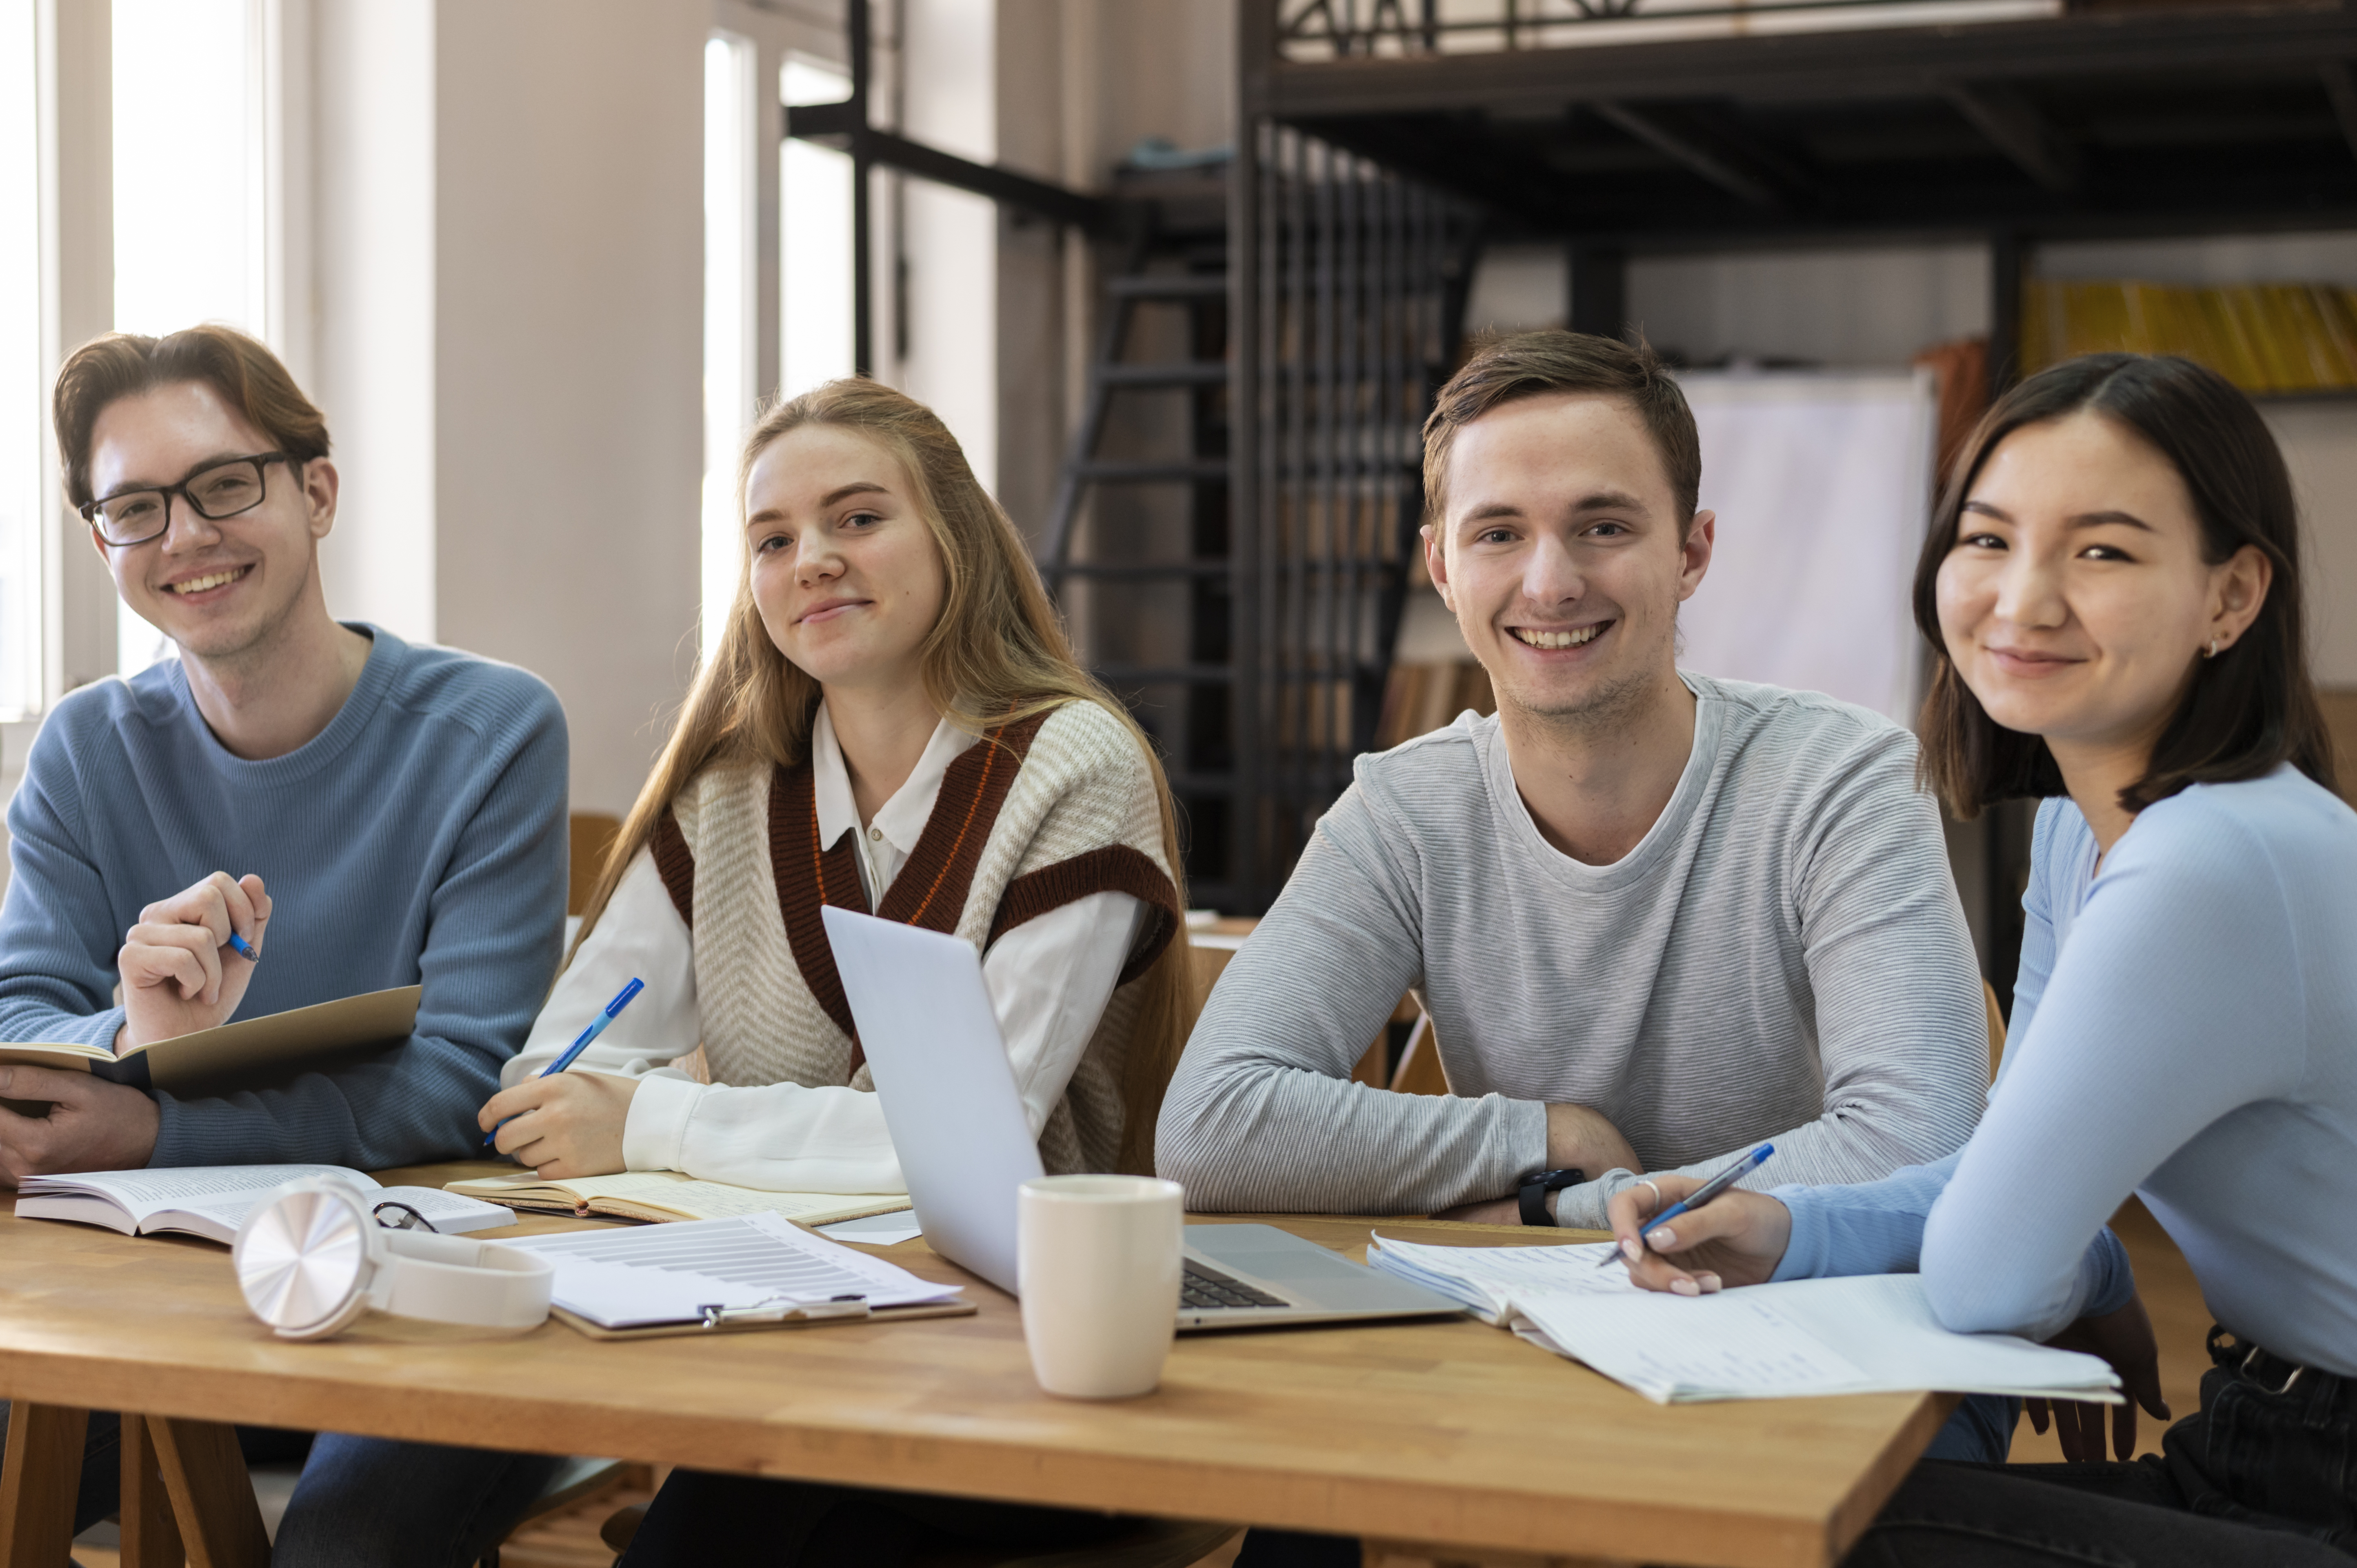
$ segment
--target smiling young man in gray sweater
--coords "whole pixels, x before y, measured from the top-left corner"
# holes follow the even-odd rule
[[[1355,782],[1321,822],[1284,894],[1222,979],[1191,1038],[1160,1114],[1157,1164],[1200,1211],[1450,1212],[1451,1218],[1602,1228],[1609,1196],[1649,1171],[1712,1172],[1763,1139],[1778,1152],[1749,1186],[1864,1182],[1954,1151],[1972,1132],[1987,1084],[1982,993],[1932,799],[1916,788],[1913,737],[1880,715],[1822,696],[1681,672],[1674,666],[1676,607],[1701,584],[1716,538],[1713,514],[1697,510],[1699,443],[1682,392],[1647,349],[1557,331],[1508,339],[1480,353],[1445,387],[1425,433],[1430,574],[1493,684],[1500,710],[1358,761]],[[1451,1096],[1394,1095],[1350,1081],[1351,1069],[1406,989],[1418,988],[1436,1026]]]

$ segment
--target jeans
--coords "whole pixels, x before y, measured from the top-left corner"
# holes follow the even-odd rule
[[[2285,1366],[2214,1327],[2209,1340],[2213,1367],[2201,1380],[2201,1410],[2165,1432],[2160,1453],[2129,1463],[2004,1466],[1925,1463],[1911,1473],[1846,1561],[1844,1568],[2047,1568],[2066,1563],[2135,1568],[2349,1568],[2357,1559],[2357,1380]]]
[[[716,1563],[770,1568],[902,1568],[919,1550],[962,1544],[1050,1550],[1085,1545],[1129,1528],[1130,1521],[1118,1516],[910,1493],[893,1493],[821,1484],[676,1470],[666,1479],[620,1562],[620,1568],[665,1568],[692,1563]]]
[[[276,1535],[272,1562],[281,1568],[467,1568],[505,1537],[564,1462],[561,1458],[369,1438],[239,1427],[239,1444],[249,1464],[305,1461],[303,1474]],[[73,1530],[79,1533],[118,1511],[120,1476],[120,1418],[113,1412],[93,1412],[90,1415]],[[5,1431],[6,1404],[0,1401],[0,1434]]]

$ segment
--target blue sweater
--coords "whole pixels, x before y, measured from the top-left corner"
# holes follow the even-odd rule
[[[381,629],[356,625],[374,644],[357,685],[328,728],[295,752],[264,761],[241,760],[221,746],[199,714],[177,659],[69,693],[42,725],[7,816],[13,874],[0,914],[0,1038],[111,1042],[124,1016],[113,1003],[118,949],[144,907],[217,871],[262,876],[274,905],[267,948],[236,1015],[250,1018],[375,990],[422,983],[415,1033],[400,1047],[253,1090],[193,1100],[156,1091],[161,1120],[152,1165],[317,1161],[370,1169],[466,1155],[480,1142],[473,1120],[543,1002],[560,951],[567,869],[567,738],[562,710],[548,686],[526,671],[448,650],[412,646]]]
[[[2095,872],[2096,844],[2082,815],[2066,799],[2045,802],[2036,822],[2022,961],[2003,1069],[1980,1127],[1960,1155],[1857,1187],[1778,1189],[1792,1213],[1794,1233],[1777,1278],[1921,1269],[1929,1300],[1949,1327],[2050,1334],[2078,1316],[2124,1305],[2133,1283],[2104,1221],[2134,1190],[2179,1246],[2222,1324],[2282,1356],[2348,1376],[2357,1369],[2357,812],[2287,765],[2260,780],[2190,788],[2144,811]]]

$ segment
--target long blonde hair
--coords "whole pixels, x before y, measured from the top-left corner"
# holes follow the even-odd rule
[[[737,516],[742,519],[751,467],[771,443],[803,425],[826,424],[857,431],[898,459],[943,564],[942,612],[920,649],[921,677],[932,705],[953,724],[977,736],[1073,701],[1093,702],[1122,720],[1146,757],[1158,800],[1163,852],[1181,911],[1187,905],[1171,795],[1155,749],[1125,708],[1076,662],[1055,609],[1011,520],[976,480],[954,437],[929,408],[897,391],[863,378],[831,381],[768,411],[747,439],[737,480]],[[790,768],[805,761],[821,691],[818,682],[785,658],[769,636],[751,593],[749,544],[740,530],[737,589],[718,648],[698,674],[667,743],[610,851],[587,906],[574,951],[594,929],[630,861],[648,844],[663,811],[701,770],[716,763],[761,761]],[[1156,1119],[1189,1027],[1192,984],[1183,919],[1157,960],[1139,980],[1141,1003],[1125,1068],[1122,1169],[1151,1174]]]

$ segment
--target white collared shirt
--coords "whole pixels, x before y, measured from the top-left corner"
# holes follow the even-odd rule
[[[634,975],[647,987],[574,1067],[640,1079],[623,1129],[627,1168],[667,1170],[770,1191],[899,1192],[906,1187],[875,1094],[841,1087],[704,1085],[668,1063],[694,1053],[702,1037],[691,930],[673,905],[646,849],[631,861],[597,925],[554,988],[520,1053],[502,1069],[502,1087],[519,1082],[553,1059]],[[1144,921],[1145,905],[1128,894],[1102,891],[1034,918],[1002,936],[983,956],[984,974],[1035,1139],[1064,1093]],[[909,777],[865,825],[860,823],[839,745],[823,703],[811,736],[814,790],[823,843],[854,830],[870,908],[877,907],[919,840],[949,765],[978,738],[942,720]]]

